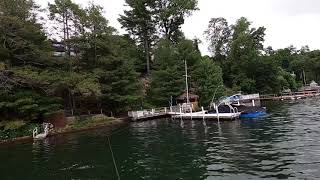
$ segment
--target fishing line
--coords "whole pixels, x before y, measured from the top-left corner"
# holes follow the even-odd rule
[[[113,152],[111,145],[109,136],[107,136],[109,147],[112,157],[114,166],[115,168],[118,179],[119,180],[120,180],[120,177],[116,163]]]
[[[118,179],[119,180],[121,179],[119,173],[116,162],[113,152],[111,145],[110,138],[111,136],[119,133],[122,132],[130,127],[129,124],[128,126],[121,129],[113,132],[107,135],[108,144],[111,154],[113,161],[114,168],[115,168]]]

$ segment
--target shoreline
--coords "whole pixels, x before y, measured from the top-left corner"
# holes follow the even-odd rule
[[[54,131],[49,133],[47,137],[51,137],[60,135],[67,134],[77,133],[95,130],[103,128],[107,128],[111,130],[116,130],[119,128],[129,124],[129,122],[124,119],[117,119],[115,120],[93,126],[78,128],[68,128],[57,130]],[[25,142],[29,142],[33,141],[33,137],[30,135],[31,136],[26,136],[20,137],[4,140],[0,140],[0,145],[12,144],[17,143]]]

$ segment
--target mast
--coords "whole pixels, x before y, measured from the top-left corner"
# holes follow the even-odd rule
[[[189,104],[190,103],[189,98],[189,93],[188,82],[188,78],[189,76],[188,75],[187,62],[185,59],[185,75],[186,89],[187,100],[187,104]]]
[[[304,68],[303,70],[303,77],[305,88],[307,85],[306,78]]]

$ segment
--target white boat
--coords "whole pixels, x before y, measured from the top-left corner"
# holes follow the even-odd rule
[[[240,114],[237,109],[233,107],[230,105],[228,105],[230,111],[228,112],[219,113],[219,107],[215,105],[214,104],[215,113],[209,113],[202,108],[202,111],[197,112],[193,112],[192,103],[190,103],[189,99],[188,76],[187,66],[187,62],[185,60],[185,76],[186,90],[187,102],[182,105],[179,106],[179,110],[177,109],[176,111],[172,111],[169,113],[173,118],[190,119],[215,119],[219,120],[222,119],[226,119],[231,120],[239,118]]]
[[[173,118],[191,119],[214,119],[221,120],[219,119],[229,120],[233,120],[239,118],[239,117],[241,113],[227,113],[209,114],[202,114],[197,112],[195,113],[185,113],[174,115],[173,114]]]

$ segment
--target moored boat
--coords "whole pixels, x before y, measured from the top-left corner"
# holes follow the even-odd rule
[[[263,117],[267,115],[266,107],[261,107],[260,98],[259,94],[248,94],[250,95],[235,94],[235,95],[228,97],[226,97],[220,100],[220,104],[228,104],[237,109],[237,111],[241,113],[240,118],[258,118]]]
[[[238,107],[239,112],[241,112],[240,118],[258,118],[263,117],[267,115],[266,109],[265,107],[261,107],[245,106],[240,106],[242,107]]]

